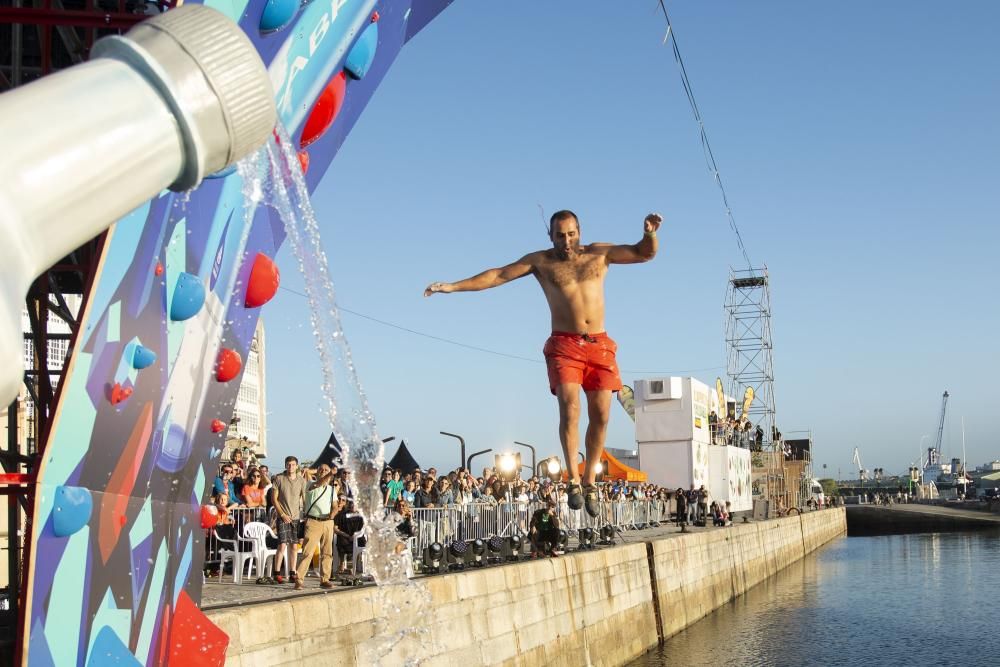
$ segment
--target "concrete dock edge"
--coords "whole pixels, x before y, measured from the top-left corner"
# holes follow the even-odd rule
[[[402,664],[419,650],[427,666],[461,664],[529,667],[534,666],[623,665],[823,545],[846,534],[846,514],[842,507],[771,520],[620,545],[612,548],[568,554],[562,557],[446,574],[421,580],[429,595],[431,613],[411,620],[425,630],[418,641],[403,642],[381,665]],[[374,665],[379,620],[392,611],[381,608],[388,603],[374,586],[239,608],[210,610],[205,614],[230,635],[226,666],[275,667],[282,665]]]

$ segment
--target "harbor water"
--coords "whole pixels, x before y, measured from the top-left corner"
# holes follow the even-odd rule
[[[940,533],[847,538],[838,540],[797,562],[742,596],[668,639],[662,646],[631,663],[632,667],[675,665],[759,665],[763,666],[848,665],[1000,665],[1000,531],[966,533]]]

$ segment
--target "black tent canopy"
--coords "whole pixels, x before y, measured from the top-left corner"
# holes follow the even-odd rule
[[[399,470],[404,474],[408,474],[421,469],[419,465],[408,449],[404,441],[402,441],[396,453],[386,466],[394,470]]]
[[[406,446],[405,441],[402,441],[397,451],[391,460],[387,463],[386,467],[408,474],[420,469],[419,465]],[[322,464],[342,466],[343,449],[335,436],[332,432],[321,453],[312,464],[317,467]]]

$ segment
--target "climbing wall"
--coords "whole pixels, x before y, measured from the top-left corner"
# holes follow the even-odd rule
[[[286,236],[280,221],[264,210],[247,210],[240,176],[232,170],[215,175],[190,194],[165,192],[116,223],[110,230],[82,318],[79,337],[67,366],[40,470],[31,534],[23,635],[27,662],[33,665],[216,665],[222,663],[229,639],[200,612],[204,535],[198,511],[213,480],[257,318],[278,287],[280,277],[272,259]],[[309,188],[313,190],[403,44],[451,2],[442,0],[324,0],[218,0],[204,2],[238,22],[253,40],[272,76],[280,118],[295,143]]]

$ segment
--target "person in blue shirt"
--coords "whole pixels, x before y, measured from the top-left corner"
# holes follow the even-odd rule
[[[215,478],[213,489],[213,495],[224,494],[228,494],[230,505],[241,505],[240,500],[236,494],[236,490],[233,480],[234,474],[234,470],[231,464],[224,464],[221,470],[221,474]]]

